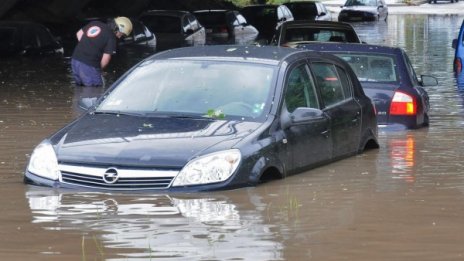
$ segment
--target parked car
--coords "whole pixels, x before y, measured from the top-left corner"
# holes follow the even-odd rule
[[[356,74],[365,92],[374,102],[376,107],[378,124],[389,129],[415,129],[429,124],[429,112],[430,106],[428,92],[422,87],[437,85],[437,78],[425,75],[418,77],[405,51],[400,48],[365,44],[354,44],[346,43],[344,44],[308,44],[297,46],[300,48],[331,53],[340,57],[350,65]]]
[[[149,28],[149,30],[155,34],[157,39],[157,50],[164,50],[174,48],[189,46],[204,45],[206,41],[206,35],[205,28],[201,25],[193,14],[187,11],[165,10],[152,10],[143,13],[139,16],[139,20]]]
[[[215,45],[211,46],[180,48],[158,53],[140,62],[114,83],[89,111],[42,142],[33,152],[25,173],[25,182],[49,187],[113,190],[196,191],[227,189],[254,185],[273,178],[282,178],[322,164],[362,152],[366,149],[378,147],[376,118],[373,103],[364,93],[356,76],[348,64],[333,55],[289,48],[266,46]]]
[[[352,22],[363,21],[378,21],[382,20],[386,21],[388,17],[388,7],[384,0],[347,0],[339,13],[338,21]]]
[[[153,52],[157,51],[156,50],[156,45],[157,43],[155,34],[148,29],[144,24],[137,19],[133,18],[130,18],[131,22],[132,22],[133,28],[131,34],[128,36],[120,39],[119,44],[123,46],[132,45],[147,47],[151,49],[153,49]]]
[[[63,47],[59,40],[52,34],[48,28],[41,24],[35,22],[21,21],[0,21],[0,55],[3,56],[26,55],[40,55],[63,54]]]
[[[463,21],[460,30],[458,34],[458,38],[452,40],[452,46],[455,50],[454,65],[453,64],[454,72],[458,73],[458,74],[462,72],[463,68],[464,52],[464,19]]]
[[[428,0],[429,5],[430,4],[432,3],[436,4],[437,2],[437,0]],[[449,1],[451,3],[457,2],[456,3],[460,1],[458,0],[445,0],[447,3]]]
[[[332,17],[331,13],[327,10],[325,5],[321,2],[315,1],[293,1],[291,2],[284,3],[290,10],[293,14],[294,20],[314,20],[331,21]]]
[[[248,23],[243,15],[239,11],[233,10],[199,10],[194,12],[193,12],[201,24],[205,27],[206,33],[206,44],[246,44],[253,43],[257,37],[259,32],[255,27]]]
[[[297,21],[290,21],[282,23],[277,29],[275,34],[270,44],[287,47],[294,47],[300,44],[311,42],[345,42],[362,43],[355,30],[350,24],[342,22],[328,21],[308,21],[301,20]]]
[[[292,14],[290,10],[284,5],[268,5],[262,4],[260,5],[254,5],[246,6],[241,9],[241,12],[249,23],[255,27],[259,32],[257,39],[258,40],[265,44],[269,43],[277,27],[282,23],[286,21],[293,21],[294,19]]]

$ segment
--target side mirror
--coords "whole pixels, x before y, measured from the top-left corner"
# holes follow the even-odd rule
[[[281,124],[283,129],[285,129],[295,125],[308,122],[312,120],[319,119],[323,117],[323,111],[322,111],[318,109],[305,107],[298,107],[291,113],[287,113],[289,112],[282,113],[281,120]]]
[[[436,86],[438,85],[438,81],[435,77],[427,75],[421,75],[421,80],[422,86]]]
[[[86,111],[93,107],[95,107],[97,101],[97,97],[92,97],[90,98],[81,98],[78,103],[79,108]]]
[[[452,48],[455,49],[457,48],[457,42],[458,40],[457,39],[453,39],[452,42]]]

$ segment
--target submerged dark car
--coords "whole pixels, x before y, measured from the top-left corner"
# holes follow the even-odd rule
[[[120,39],[119,44],[122,46],[135,46],[146,47],[147,49],[151,49],[154,53],[156,50],[156,38],[155,34],[148,29],[143,23],[138,20],[134,18],[130,18],[133,26],[132,33],[128,36]]]
[[[205,27],[206,33],[206,44],[251,44],[257,37],[259,32],[256,28],[247,22],[244,16],[235,10],[199,10],[194,12],[194,14],[202,25]]]
[[[63,49],[62,45],[50,31],[48,28],[41,24],[27,21],[0,21],[0,56],[27,55],[40,55],[63,54]]]
[[[340,12],[338,17],[338,21],[347,22],[370,21],[378,21],[382,20],[386,21],[388,17],[388,8],[384,0],[347,0]]]
[[[294,20],[311,20],[330,21],[332,20],[332,16],[330,12],[326,8],[326,7],[322,2],[314,1],[292,1],[284,3],[290,10],[293,14]]]
[[[427,91],[422,87],[437,85],[437,79],[431,76],[423,75],[418,77],[405,51],[400,48],[365,44],[307,44],[299,46],[299,48],[320,51],[329,52],[342,58],[350,65],[358,77],[365,92],[374,102],[376,107],[378,124],[382,127],[389,129],[415,129],[429,124],[429,112],[430,106]]]
[[[174,49],[151,56],[138,64],[116,82],[89,111],[45,140],[35,148],[25,174],[25,182],[44,186],[70,188],[87,188],[107,190],[194,191],[226,189],[255,185],[268,179],[282,178],[339,159],[362,152],[367,148],[378,147],[376,118],[372,102],[366,95],[349,65],[334,55],[280,47],[236,46],[217,45]]]
[[[343,42],[362,43],[355,30],[350,24],[342,22],[328,21],[304,21],[300,20],[298,21],[290,21],[282,23],[277,29],[275,34],[271,42],[272,45],[284,46],[285,47],[295,47],[300,44],[311,42]]]
[[[277,27],[281,25],[284,21],[294,21],[293,15],[287,6],[283,5],[259,4],[261,5],[254,5],[246,6],[241,9],[241,13],[243,14],[247,21],[257,29],[259,33],[257,39],[264,44],[268,44],[272,37]]]
[[[175,10],[151,10],[143,13],[139,16],[139,20],[152,32],[156,35],[157,45],[157,49],[158,51],[181,47],[190,46],[204,45],[206,41],[206,33],[204,28],[193,14],[187,11]]]

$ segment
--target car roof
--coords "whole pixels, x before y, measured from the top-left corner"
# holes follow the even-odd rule
[[[252,8],[250,9],[257,8],[264,8],[268,7],[271,8],[275,8],[279,6],[280,5],[272,4],[257,4],[255,5],[251,5],[245,6],[241,9],[247,9]]]
[[[321,1],[317,0],[310,0],[308,1],[294,1],[282,3],[285,5],[290,4],[299,4],[314,3],[322,3]]]
[[[45,27],[43,24],[35,22],[29,21],[0,21],[0,26],[16,27],[31,26],[36,26]]]
[[[308,43],[298,45],[298,48],[317,51],[347,52],[345,51],[354,52],[376,53],[389,54],[393,54],[395,55],[400,54],[403,52],[401,48],[397,47],[392,47],[388,46],[378,45],[359,43],[346,43],[326,42],[322,43],[318,42]]]
[[[276,47],[277,46],[256,46],[220,45],[213,45],[209,46],[198,46],[172,49],[156,54],[150,57],[149,60],[172,59],[212,60],[219,61],[226,61],[247,62],[272,65],[277,65],[285,60],[289,57],[295,54],[307,55],[308,58],[315,57],[313,58],[328,55],[323,53],[307,51],[300,49]]]
[[[199,13],[219,13],[232,11],[233,10],[223,9],[205,10],[207,9],[203,10],[197,10],[193,12],[194,14]]]
[[[149,10],[142,13],[141,16],[146,15],[159,15],[174,16],[181,17],[185,15],[190,13],[189,11],[181,10]]]

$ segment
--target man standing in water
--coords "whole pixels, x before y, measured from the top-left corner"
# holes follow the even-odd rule
[[[71,63],[74,80],[77,85],[92,86],[103,86],[102,71],[109,63],[112,55],[116,53],[116,38],[126,37],[132,32],[132,22],[126,17],[118,17],[113,19],[112,19],[106,24],[99,21],[92,21],[81,29],[76,34],[78,43],[73,53]]]

